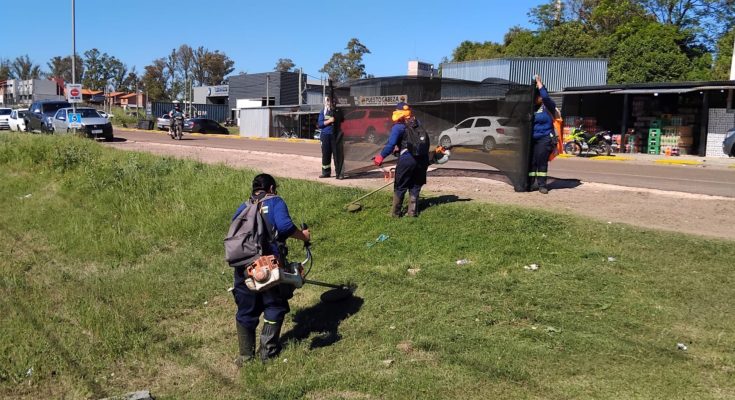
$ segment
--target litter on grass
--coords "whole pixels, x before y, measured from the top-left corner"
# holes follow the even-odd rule
[[[32,197],[32,194],[27,194],[25,195],[17,198],[20,199],[26,199]]]
[[[416,276],[421,270],[420,268],[410,268],[408,269],[407,270],[408,274],[412,276]]]
[[[524,266],[524,269],[528,271],[536,271],[541,267],[537,264],[529,264],[531,265]]]
[[[688,347],[683,343],[677,343],[677,349],[683,351],[687,351],[688,349]]]
[[[471,263],[473,261],[471,261],[467,259],[461,259],[456,261],[456,264],[460,266],[462,265],[466,265]]]
[[[370,248],[374,246],[375,244],[383,242],[387,240],[390,236],[384,234],[380,234],[373,242],[369,242],[367,243],[367,247]]]
[[[617,260],[615,259],[617,258],[611,256],[607,257],[607,261],[610,262],[614,262]]]
[[[390,359],[385,359],[387,360],[383,360],[382,362],[385,367],[390,367],[394,362],[394,360]]]

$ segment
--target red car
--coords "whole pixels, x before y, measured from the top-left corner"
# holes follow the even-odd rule
[[[356,141],[366,141],[370,143],[378,143],[386,140],[389,135],[392,126],[391,117],[391,111],[387,111],[379,109],[366,108],[362,108],[347,112],[341,125],[341,128],[344,134],[345,140]]]

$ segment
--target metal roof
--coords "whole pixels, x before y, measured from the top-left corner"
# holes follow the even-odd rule
[[[619,93],[626,90],[630,94],[634,91],[644,91],[642,93],[681,93],[702,90],[712,90],[735,89],[735,81],[700,81],[698,82],[675,82],[653,83],[625,84],[594,86],[571,87],[562,92],[561,95],[570,94],[587,94],[602,93],[602,91],[608,91],[608,93]]]

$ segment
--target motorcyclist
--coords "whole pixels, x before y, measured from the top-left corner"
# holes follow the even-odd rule
[[[176,117],[179,117],[183,119],[185,115],[181,110],[180,104],[176,103],[174,107],[168,114],[170,118],[169,130],[169,134],[173,136],[173,127],[176,120]],[[183,130],[183,125],[182,128]]]

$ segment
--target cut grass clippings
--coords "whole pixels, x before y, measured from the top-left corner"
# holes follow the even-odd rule
[[[3,134],[0,138],[0,398],[98,398],[146,389],[159,399],[289,399],[384,398],[388,399],[587,398],[735,398],[734,247],[731,242],[653,231],[513,207],[465,202],[431,205],[417,218],[389,219],[390,193],[379,193],[365,200],[360,213],[346,213],[341,207],[365,191],[281,178],[278,187],[296,221],[309,223],[313,233],[315,264],[310,279],[358,285],[354,298],[338,304],[319,303],[322,287],[307,286],[297,291],[283,329],[285,349],[280,358],[266,365],[254,362],[237,371],[232,362],[237,351],[231,269],[223,261],[222,240],[235,209],[247,195],[255,172],[116,150],[79,138]],[[301,246],[291,243],[292,258],[303,258]],[[541,267],[533,272],[523,268],[533,262]],[[383,233],[388,239],[367,247]]]

